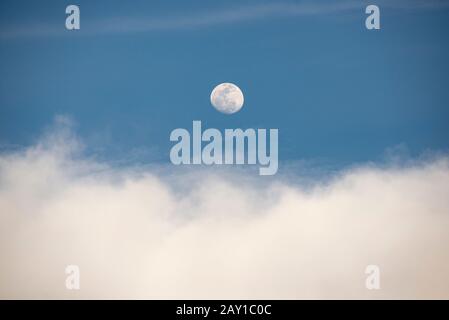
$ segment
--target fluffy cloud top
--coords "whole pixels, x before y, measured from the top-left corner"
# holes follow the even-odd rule
[[[229,172],[219,173],[201,169],[188,172],[139,168],[115,168],[76,153],[78,144],[70,132],[49,135],[38,144],[26,150],[4,153],[0,157],[0,298],[288,298],[449,298],[449,160],[443,157],[411,165],[383,168],[365,167],[349,170],[307,186],[278,180],[260,185],[258,180]],[[75,292],[65,288],[65,266],[79,264],[81,275],[81,289]],[[380,266],[381,290],[366,290],[365,285],[365,267],[372,264]]]

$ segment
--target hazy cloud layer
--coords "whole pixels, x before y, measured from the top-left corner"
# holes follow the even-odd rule
[[[116,168],[82,157],[78,151],[81,144],[63,127],[55,133],[50,132],[38,144],[20,152],[10,152],[0,156],[0,298],[449,298],[449,196],[449,161],[444,157],[404,167],[384,168],[367,167],[350,170],[307,187],[281,181],[260,185],[257,178],[199,170],[198,174],[167,171],[162,174],[143,168]],[[81,269],[81,291],[65,290],[65,265],[78,264]],[[371,263],[381,267],[381,291],[365,290],[365,267]]]

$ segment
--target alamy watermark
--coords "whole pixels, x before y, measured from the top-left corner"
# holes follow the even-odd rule
[[[66,289],[71,290],[79,290],[80,288],[80,270],[79,266],[75,265],[69,265],[65,267],[65,272],[67,275],[65,282]]]
[[[380,288],[380,270],[379,266],[375,265],[368,265],[365,269],[365,274],[367,274],[367,276],[365,282],[365,287],[369,290],[379,290]]]
[[[75,5],[70,5],[66,7],[66,14],[70,15],[68,16],[67,16],[65,24],[67,30],[79,30],[80,28],[80,11],[79,6]]]
[[[366,18],[365,23],[365,25],[368,30],[379,30],[380,28],[380,10],[378,6],[374,5],[368,5],[365,10],[365,13],[370,15]]]
[[[170,141],[178,142],[171,148],[170,155],[170,159],[172,163],[176,165],[185,164],[203,164],[210,165],[215,164],[219,165],[224,164],[247,164],[254,165],[259,164],[259,175],[275,175],[278,169],[278,129],[270,129],[267,137],[267,129],[248,129],[244,130],[240,129],[225,129],[223,135],[218,129],[212,128],[208,128],[202,132],[201,121],[193,121],[192,128],[192,136],[187,129],[181,128],[174,129],[170,135]],[[269,152],[267,154],[267,148],[269,148]]]

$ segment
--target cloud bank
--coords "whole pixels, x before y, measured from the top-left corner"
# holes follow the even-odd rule
[[[245,174],[219,173],[204,169],[186,172],[169,170],[161,171],[145,168],[116,168],[82,155],[80,142],[63,125],[61,130],[50,132],[35,145],[24,150],[3,153],[0,157],[0,298],[234,298],[284,298],[288,299],[305,298],[449,298],[449,159],[442,157],[409,165],[380,168],[369,166],[348,170],[306,186],[284,182],[282,178],[263,184]],[[74,264],[80,267],[80,291],[70,291],[65,288],[65,266]],[[380,290],[366,290],[365,285],[365,267],[373,264],[381,267]]]

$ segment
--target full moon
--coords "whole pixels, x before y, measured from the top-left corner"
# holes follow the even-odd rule
[[[238,112],[242,107],[244,103],[244,97],[242,92],[239,87],[234,84],[230,83],[223,83],[216,86],[213,90],[210,97],[211,103],[217,111],[227,114],[232,114]]]

